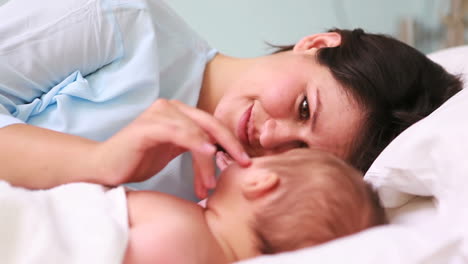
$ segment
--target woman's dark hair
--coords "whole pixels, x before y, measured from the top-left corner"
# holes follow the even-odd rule
[[[334,77],[346,90],[365,110],[366,118],[360,134],[353,144],[349,162],[362,171],[366,171],[382,150],[399,134],[408,127],[431,113],[462,88],[462,84],[459,78],[446,72],[441,66],[428,59],[425,55],[413,48],[389,36],[378,34],[365,33],[362,29],[349,30],[333,29],[328,31],[341,34],[341,44],[336,47],[319,48],[316,56],[318,63],[329,68]],[[290,50],[294,47],[292,46],[279,47],[275,53]]]

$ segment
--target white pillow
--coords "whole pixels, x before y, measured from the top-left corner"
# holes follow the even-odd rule
[[[441,201],[462,193],[464,187],[468,185],[468,89],[464,89],[446,102],[430,115],[407,129],[389,144],[374,162],[366,174],[365,179],[375,186],[381,198],[384,207],[390,208],[400,206],[407,202],[415,195],[424,196],[435,196],[440,206]],[[429,57],[440,64],[451,73],[460,74],[465,81],[465,88],[468,83],[468,45],[455,48],[447,49],[429,55]]]

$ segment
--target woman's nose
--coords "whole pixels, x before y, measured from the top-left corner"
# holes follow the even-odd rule
[[[296,126],[298,125],[286,120],[282,120],[268,119],[264,124],[262,128],[261,133],[259,138],[260,144],[265,150],[285,150],[298,147],[300,146],[302,142],[299,136],[300,129]]]

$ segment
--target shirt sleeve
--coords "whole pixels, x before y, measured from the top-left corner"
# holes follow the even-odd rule
[[[0,27],[0,127],[15,123],[28,122],[16,116],[18,106],[30,103],[45,94],[72,73],[78,71],[85,75],[93,72],[109,64],[123,56],[123,48],[117,24],[105,1],[97,0],[46,0],[42,1],[17,0],[8,2],[0,7],[0,16],[2,20]]]
[[[0,105],[0,128],[2,128],[13,124],[24,123],[24,122],[12,116],[6,108],[2,105]]]

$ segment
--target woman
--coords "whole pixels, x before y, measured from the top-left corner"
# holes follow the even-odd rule
[[[187,187],[192,185],[187,177],[191,157],[177,155],[190,150],[193,156],[195,193],[202,199],[215,184],[213,158],[219,145],[236,161],[245,166],[249,165],[249,156],[267,155],[298,147],[315,147],[332,152],[364,171],[380,151],[399,133],[414,122],[427,115],[460,89],[460,82],[414,49],[385,36],[367,34],[360,30],[348,31],[336,30],[304,37],[295,45],[268,56],[244,59],[217,54],[201,40],[161,1],[61,1],[47,0],[63,11],[58,15],[40,8],[21,8],[21,0],[14,0],[0,8],[1,17],[14,17],[1,25],[0,34],[6,39],[1,48],[1,98],[0,159],[2,163],[2,178],[14,184],[32,188],[45,188],[72,181],[86,181],[110,185],[147,180],[144,186],[193,199]],[[172,160],[171,164],[161,171]]]

